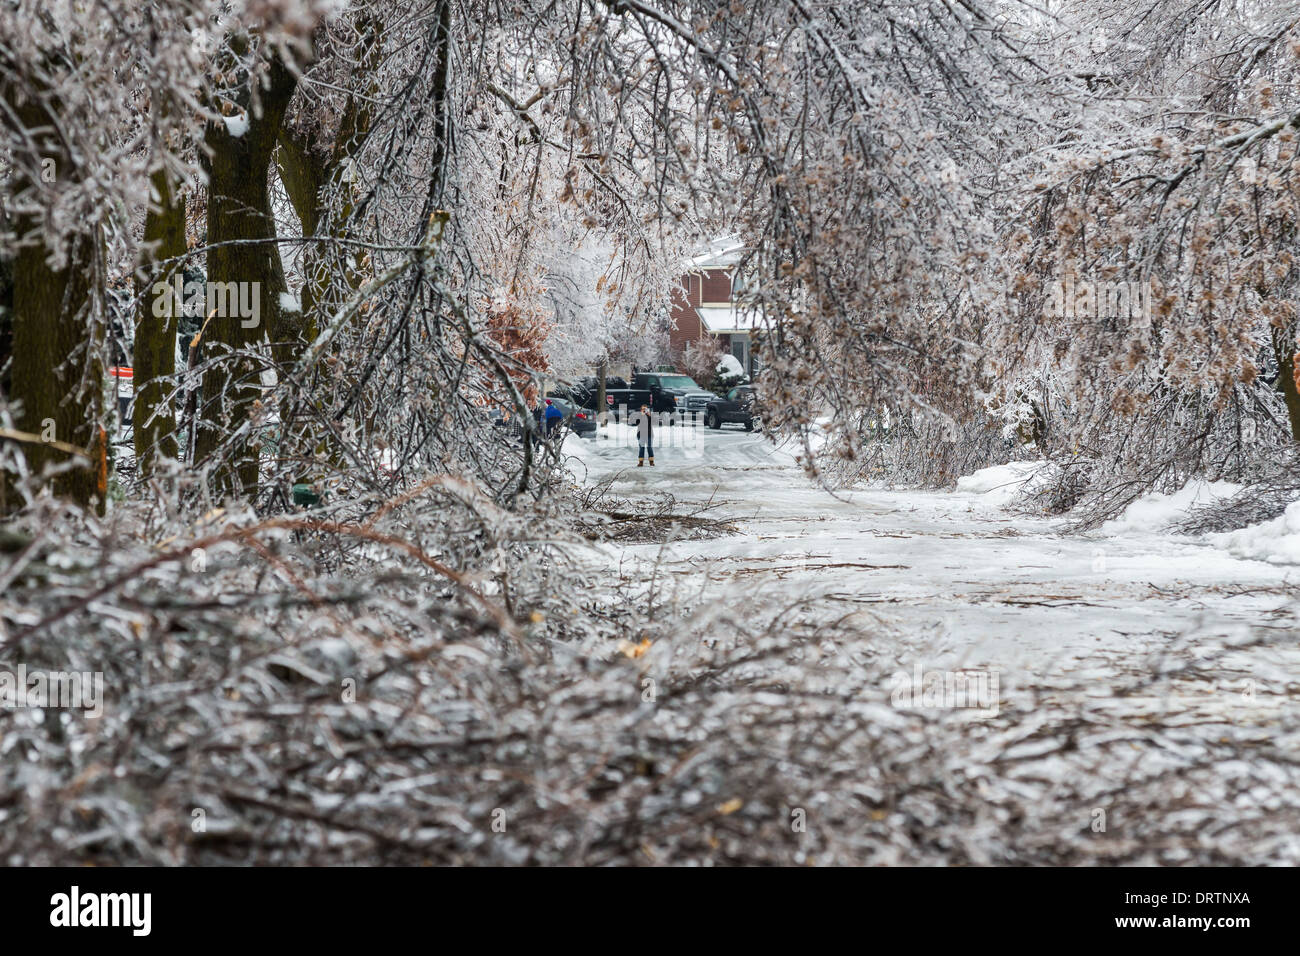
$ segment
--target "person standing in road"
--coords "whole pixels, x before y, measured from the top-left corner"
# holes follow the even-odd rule
[[[644,466],[648,452],[650,466],[655,466],[653,443],[653,425],[651,412],[649,407],[643,404],[640,409],[637,425],[639,446],[638,467]]]

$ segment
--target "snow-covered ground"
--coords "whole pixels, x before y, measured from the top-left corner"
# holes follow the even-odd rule
[[[1142,501],[1123,520],[1091,534],[1068,534],[1061,520],[1006,512],[1006,481],[1032,476],[1028,466],[962,483],[957,493],[863,490],[831,494],[806,478],[791,453],[741,430],[656,429],[656,468],[636,468],[636,442],[625,426],[611,426],[595,439],[568,438],[565,448],[576,476],[585,484],[607,480],[618,496],[670,491],[685,508],[712,502],[711,516],[733,519],[741,534],[660,544],[609,546],[595,565],[618,568],[618,586],[629,589],[653,576],[676,582],[683,601],[725,601],[739,606],[810,600],[829,617],[858,613],[893,636],[899,666],[987,668],[999,672],[1003,689],[1139,677],[1212,651],[1223,655],[1213,669],[1217,680],[1185,688],[1183,703],[1197,710],[1231,708],[1238,721],[1267,723],[1280,706],[1293,706],[1300,674],[1300,650],[1273,645],[1233,651],[1232,645],[1296,628],[1300,565],[1249,558],[1256,536],[1179,537],[1161,529],[1185,501]],[[1228,489],[1206,487],[1199,498]]]

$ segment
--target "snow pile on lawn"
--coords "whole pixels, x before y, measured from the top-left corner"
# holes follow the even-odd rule
[[[1231,532],[1208,535],[1210,542],[1237,557],[1261,560],[1276,564],[1300,564],[1300,501],[1291,503],[1285,512],[1277,518]]]
[[[981,469],[968,476],[960,477],[957,482],[957,492],[981,495],[989,503],[1003,505],[1011,503],[1031,482],[1037,482],[1047,465],[1045,460],[1015,462]]]
[[[1194,508],[1207,505],[1232,496],[1241,490],[1241,485],[1225,481],[1209,482],[1199,479],[1190,482],[1180,490],[1171,494],[1153,492],[1135,500],[1128,506],[1120,517],[1104,523],[1100,528],[1101,534],[1114,535],[1129,533],[1154,533],[1165,529],[1187,516]]]

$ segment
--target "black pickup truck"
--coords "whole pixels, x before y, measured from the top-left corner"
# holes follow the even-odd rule
[[[688,376],[677,373],[654,372],[635,374],[630,385],[621,378],[606,378],[606,411],[618,422],[626,413],[635,413],[643,404],[649,406],[652,412],[667,414],[671,423],[701,418],[708,403],[717,400],[718,396],[701,388]],[[583,378],[577,385],[572,393],[582,406],[595,410],[598,384],[592,378]]]
[[[748,431],[753,431],[756,425],[761,426],[761,419],[756,405],[754,390],[749,384],[732,388],[725,397],[709,402],[706,407],[705,424],[712,429],[720,429],[723,423],[739,423]]]

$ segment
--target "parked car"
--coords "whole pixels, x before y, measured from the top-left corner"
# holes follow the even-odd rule
[[[583,436],[594,433],[598,427],[594,411],[582,407],[567,393],[556,390],[547,395],[548,400],[563,413],[563,421],[574,433]],[[535,412],[535,418],[540,419],[541,405]]]
[[[755,394],[751,385],[741,385],[730,389],[725,397],[708,402],[705,409],[705,424],[712,429],[720,429],[723,423],[737,423],[743,425],[746,431],[753,431],[756,426],[761,426],[761,419],[756,406]]]

